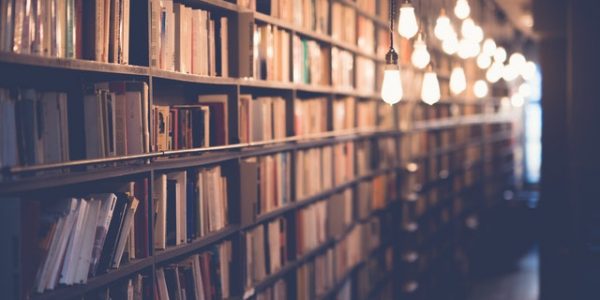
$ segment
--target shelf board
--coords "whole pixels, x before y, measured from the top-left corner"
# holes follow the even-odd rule
[[[160,69],[158,68],[153,67],[149,68],[149,74],[153,77],[161,79],[178,81],[183,82],[218,85],[231,85],[233,86],[238,84],[237,78],[225,77],[208,76],[170,71]]]
[[[106,73],[144,76],[148,76],[148,68],[143,66],[125,65],[109,63],[105,63],[88,60],[76,59],[58,58],[26,54],[19,54],[7,52],[0,52],[0,64],[7,64],[12,65],[2,67],[8,69],[17,66],[28,66],[44,68],[49,68],[65,70],[80,71],[84,71],[98,73]]]
[[[239,11],[239,7],[235,4],[222,0],[187,0],[186,4],[197,5],[204,5],[212,7],[212,8],[216,8],[233,12],[235,12]]]
[[[239,229],[237,225],[229,225],[223,229],[213,232],[186,244],[170,247],[163,251],[156,251],[153,257],[156,264],[163,264],[179,258],[183,256],[188,256],[201,249],[231,237],[238,233]]]
[[[31,299],[38,300],[65,299],[80,298],[84,296],[85,294],[94,290],[110,284],[115,281],[132,275],[152,266],[153,265],[153,261],[152,257],[148,257],[130,263],[114,270],[112,270],[107,273],[88,279],[87,283],[85,284],[74,285],[66,287],[58,287],[57,289],[40,294],[33,294]]]

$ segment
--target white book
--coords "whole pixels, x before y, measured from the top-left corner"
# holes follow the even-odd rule
[[[127,240],[131,232],[131,228],[134,221],[134,216],[136,212],[139,202],[137,198],[133,197],[128,205],[127,210],[119,236],[117,246],[113,260],[111,264],[113,268],[119,268],[121,261],[125,248]]]
[[[179,172],[167,174],[167,178],[171,180],[175,180],[177,182],[177,186],[175,204],[177,217],[176,224],[176,245],[182,244],[187,242],[187,203],[186,199],[187,179],[187,171],[182,171],[184,172]]]
[[[78,200],[71,197],[69,205],[69,211],[66,217],[64,226],[58,237],[56,250],[53,256],[49,256],[48,258],[51,262],[49,274],[45,281],[45,289],[54,289],[59,279],[61,264],[65,256],[65,252],[71,235],[74,230],[80,204]]]
[[[142,110],[142,94],[138,91],[126,91],[125,95],[126,97],[126,119],[127,151],[128,155],[144,153],[144,132],[142,121],[143,121]]]
[[[153,202],[155,210],[155,219],[154,242],[154,249],[166,249],[166,230],[167,192],[167,176],[164,174],[160,174],[158,178],[154,180],[153,188]]]
[[[99,194],[91,195],[92,198],[97,199],[101,201],[100,212],[96,221],[95,227],[94,240],[92,250],[92,255],[90,261],[89,269],[94,275],[102,252],[106,237],[113,215],[117,199],[115,194],[110,193],[108,194]]]
[[[101,207],[102,202],[98,199],[91,198],[88,204],[88,213],[84,227],[84,231],[82,243],[79,253],[79,257],[76,266],[77,266],[72,279],[73,283],[84,283],[87,281],[94,243],[97,222]]]
[[[206,200],[204,196],[204,192],[203,181],[204,180],[203,171],[198,171],[197,174],[196,190],[197,200],[197,221],[198,219],[197,226],[197,231],[200,237],[202,237],[206,235],[205,228],[205,217],[204,219],[205,212]]]
[[[67,249],[62,266],[60,281],[60,283],[69,285],[73,283],[74,274],[79,257],[78,253],[81,249],[84,232],[84,224],[86,223],[88,212],[88,201],[81,199],[79,201],[79,208],[78,210],[75,224],[70,236]]]

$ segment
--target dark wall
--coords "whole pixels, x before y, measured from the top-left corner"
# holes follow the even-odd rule
[[[600,295],[600,104],[600,13],[598,1],[534,0],[535,31],[540,35],[539,44],[543,83],[542,92],[543,123],[542,144],[542,170],[540,207],[541,219],[541,299],[599,299]]]

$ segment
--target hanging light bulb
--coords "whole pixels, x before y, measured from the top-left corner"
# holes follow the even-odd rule
[[[451,92],[455,95],[457,95],[463,92],[466,88],[466,80],[464,71],[462,67],[458,66],[457,66],[452,69],[452,70],[450,78],[450,88]]]
[[[487,69],[491,64],[491,58],[482,52],[482,53],[477,56],[477,66],[481,69]]]
[[[536,65],[532,61],[528,61],[521,67],[520,71],[520,75],[526,80],[531,80],[534,78],[536,70]]]
[[[400,72],[400,68],[398,64],[398,55],[393,46],[393,39],[394,1],[391,1],[390,14],[390,48],[385,57],[386,63],[384,71],[384,75],[382,83],[381,94],[383,101],[391,105],[395,104],[401,100],[403,96],[403,92]]]
[[[517,70],[519,72],[521,69],[526,63],[527,62],[525,58],[521,53],[517,52],[514,52],[509,58],[509,64],[513,65]]]
[[[532,92],[531,87],[527,82],[525,82],[521,84],[518,89],[518,93],[524,98],[527,98],[531,96]]]
[[[434,34],[438,39],[442,41],[450,37],[452,29],[450,22],[450,20],[446,14],[444,9],[442,8],[440,12],[440,14],[436,21],[436,24],[434,28]]]
[[[426,67],[430,60],[430,55],[428,52],[427,47],[424,40],[423,41],[422,33],[419,33],[414,43],[413,50],[411,57],[411,61],[414,66],[420,69],[422,69]]]
[[[471,39],[475,40],[478,43],[482,42],[482,41],[484,37],[483,29],[480,26],[476,25],[475,25],[472,30],[472,34]]]
[[[471,38],[471,37],[473,33],[475,25],[476,26],[474,22],[471,18],[466,18],[462,23],[461,27],[461,31],[462,37],[466,39]]]
[[[433,70],[431,63],[428,67],[427,71],[424,75],[421,93],[421,97],[422,101],[430,105],[434,104],[440,100],[440,89],[438,79],[436,74]]]
[[[518,93],[516,93],[511,96],[510,101],[513,107],[519,107],[523,106],[524,102],[524,98]]]
[[[509,63],[503,67],[502,76],[502,78],[506,81],[512,81],[516,79],[518,77],[519,73],[517,67],[514,65]]]
[[[418,26],[413,5],[408,1],[410,0],[405,0],[400,9],[398,31],[401,36],[409,39],[413,37],[418,31]]]
[[[478,98],[482,98],[487,96],[488,92],[489,92],[487,83],[483,80],[480,79],[475,82],[473,88],[474,95]]]
[[[468,17],[470,13],[470,7],[467,1],[468,0],[457,0],[454,10],[455,15],[460,19],[464,19]]]
[[[453,29],[452,29],[448,38],[442,41],[442,48],[443,50],[446,54],[451,55],[457,52],[458,50],[459,44],[456,33],[455,33]]]
[[[503,69],[504,67],[502,63],[498,62],[494,62],[487,71],[486,74],[486,78],[488,82],[493,83],[497,82],[501,77],[502,79]]]
[[[501,63],[502,63],[506,60],[507,56],[506,50],[502,47],[497,47],[494,52],[493,56],[495,61]]]
[[[469,40],[463,38],[463,39],[460,40],[458,46],[458,50],[457,52],[459,57],[463,59],[466,59],[470,57],[471,49],[470,50],[471,44],[470,46]]]
[[[489,38],[487,38],[484,42],[483,44],[482,51],[484,55],[489,56],[493,56],[496,49],[496,45],[493,39]]]

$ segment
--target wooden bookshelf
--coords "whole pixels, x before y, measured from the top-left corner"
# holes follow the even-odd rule
[[[316,31],[272,15],[240,7],[235,0],[173,0],[177,3],[229,18],[228,40],[235,41],[238,29],[234,25],[240,15],[251,12],[254,23],[279,28],[303,39],[316,42],[328,52],[331,65],[331,52],[334,47],[347,52],[353,57],[352,89],[332,86],[331,66],[326,77],[327,84],[293,82],[292,74],[284,81],[233,76],[233,69],[225,76],[209,76],[166,70],[152,64],[152,1],[132,5],[130,49],[130,65],[5,52],[0,52],[0,88],[30,88],[44,90],[56,85],[69,96],[69,106],[81,105],[82,86],[100,82],[121,81],[145,82],[148,88],[148,111],[156,104],[182,105],[199,95],[226,94],[231,127],[240,123],[237,106],[241,95],[282,97],[286,103],[286,133],[284,138],[243,143],[238,141],[237,128],[226,137],[226,145],[166,150],[152,149],[144,153],[85,159],[83,154],[63,162],[0,167],[0,199],[17,199],[22,202],[57,196],[66,197],[87,195],[86,189],[97,191],[97,187],[120,185],[139,180],[147,180],[147,227],[149,255],[135,259],[105,273],[89,278],[85,284],[61,285],[41,293],[17,289],[9,298],[54,299],[86,298],[142,273],[151,287],[156,283],[156,270],[177,263],[195,254],[210,250],[225,241],[230,241],[233,249],[230,288],[231,299],[256,298],[257,294],[272,287],[278,281],[285,280],[289,299],[296,299],[296,273],[299,268],[339,245],[353,229],[373,221],[381,223],[379,245],[363,254],[361,261],[350,267],[317,299],[333,299],[349,284],[355,293],[359,273],[368,268],[368,261],[383,256],[390,248],[393,254],[392,266],[369,288],[368,299],[378,297],[387,286],[414,280],[422,282],[420,289],[429,289],[427,278],[441,265],[439,257],[428,264],[427,271],[408,275],[403,272],[402,254],[410,250],[424,253],[423,258],[434,249],[447,254],[455,250],[446,243],[464,229],[464,220],[483,206],[475,198],[483,195],[482,189],[489,185],[491,203],[502,192],[510,188],[512,149],[507,145],[502,151],[486,153],[485,147],[497,143],[509,143],[513,135],[511,128],[485,134],[484,127],[496,125],[510,126],[513,117],[496,109],[493,114],[483,112],[484,107],[499,107],[498,97],[476,100],[465,97],[444,95],[438,106],[428,107],[415,99],[405,100],[385,113],[392,121],[391,126],[383,125],[379,114],[387,107],[378,94],[380,82],[378,76],[385,61],[376,51],[380,36],[379,29],[388,29],[388,20],[380,18],[381,13],[364,12],[354,0],[326,0],[329,10],[335,2],[356,12],[355,21],[363,17],[373,24],[373,49],[364,49],[353,43],[334,38],[329,19],[326,33]],[[227,225],[181,244],[161,250],[153,248],[155,215],[153,192],[159,189],[153,180],[165,173],[221,166],[234,179],[229,182]],[[241,224],[241,200],[239,164],[246,159],[290,152],[291,201],[270,211],[257,214],[251,224]],[[296,155],[301,151],[345,144],[352,144],[354,172],[348,180],[303,197],[296,197]],[[348,190],[352,191],[352,221],[339,236],[328,236],[326,241],[302,255],[295,254],[297,214],[303,209]],[[282,267],[248,289],[244,285],[245,250],[244,235],[254,227],[265,225],[278,218],[284,218],[291,226],[286,237],[288,259]],[[295,135],[293,108],[295,100],[321,98],[328,106],[326,132]],[[367,116],[374,124],[359,127],[356,116],[351,129],[333,131],[333,102],[344,97],[355,98],[354,109],[359,110],[359,102],[374,103],[374,115]],[[401,150],[403,144],[412,145],[411,136],[422,134],[436,138],[445,131],[458,135],[465,127],[475,133],[459,142],[418,148],[421,153],[406,153]],[[396,194],[385,199],[383,207],[371,208],[372,202],[359,195],[361,185],[388,174],[395,181],[389,184]],[[404,183],[444,157],[450,161],[470,156],[469,149],[478,149],[481,154],[478,160],[466,163],[450,162],[451,167],[437,170],[437,175],[426,176],[418,185]],[[361,90],[357,74],[357,58],[365,59],[374,65],[374,85]],[[434,190],[441,194],[421,215],[405,219],[410,207]],[[432,229],[426,223],[441,223],[440,213],[454,208],[461,198],[472,198],[462,210],[452,213],[451,219]],[[377,151],[386,151],[378,143],[386,139],[392,140],[394,161],[383,162]],[[452,182],[475,172],[483,173],[488,166],[489,174],[455,189]],[[358,143],[367,144],[367,170],[359,170]],[[232,41],[228,59],[231,65],[236,63],[240,49]],[[439,106],[457,107],[458,112],[441,117]],[[359,217],[360,201],[368,201],[369,210],[365,217]],[[409,221],[420,225],[416,230],[407,233],[403,228]],[[403,63],[402,68],[420,77],[423,72]],[[435,118],[424,112],[418,117],[413,107],[435,113]],[[448,71],[440,70],[439,81],[449,80]],[[70,142],[70,149],[82,150],[83,146],[75,147],[77,135]],[[20,254],[6,256],[20,262],[25,258]],[[390,287],[396,295],[402,292],[401,285]],[[404,120],[402,110],[409,110],[410,120]],[[156,290],[151,288],[146,296],[154,299]],[[409,170],[408,164],[418,164],[418,170]],[[185,101],[178,101],[175,95],[185,95]],[[15,271],[14,277],[21,281],[21,272]],[[466,111],[471,107],[477,107],[476,113]],[[402,121],[410,123],[406,129],[401,126]],[[23,215],[17,205],[16,216]],[[289,62],[291,71],[294,63],[290,56]],[[147,124],[152,137],[152,124]],[[454,57],[443,57],[450,62]],[[412,235],[419,236],[413,243]]]

